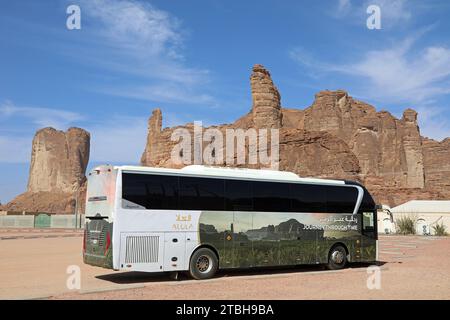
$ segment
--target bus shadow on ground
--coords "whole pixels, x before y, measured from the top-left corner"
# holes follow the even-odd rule
[[[217,279],[229,277],[252,276],[266,276],[299,273],[324,272],[330,272],[325,265],[302,265],[298,266],[256,267],[249,269],[237,269],[219,270],[213,279]],[[113,273],[104,275],[96,276],[97,279],[112,282],[116,284],[129,284],[155,282],[168,282],[192,280],[192,279],[187,272],[179,272],[176,279],[173,277],[174,273],[166,272],[160,272],[152,273],[131,271],[133,272],[127,272]],[[370,266],[381,266],[387,263],[383,261],[378,261],[374,263],[351,263],[347,269],[356,270],[361,269],[361,271]],[[347,270],[346,269],[334,271],[335,272],[341,272]]]

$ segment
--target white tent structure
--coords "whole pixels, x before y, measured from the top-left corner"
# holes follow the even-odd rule
[[[412,200],[391,209],[390,210],[395,220],[403,216],[408,216],[416,220],[416,233],[420,235],[428,235],[433,234],[433,226],[442,224],[446,226],[447,232],[450,232],[450,201],[442,200]]]
[[[378,222],[378,233],[387,234],[391,234],[396,232],[395,224],[394,221],[390,206],[384,205],[382,205],[382,207],[378,209],[378,214],[377,218]]]

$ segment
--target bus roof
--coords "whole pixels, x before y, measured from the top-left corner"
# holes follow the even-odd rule
[[[337,180],[313,178],[302,178],[292,172],[261,169],[234,168],[228,167],[221,167],[198,165],[190,165],[180,169],[173,169],[152,167],[140,166],[128,166],[115,166],[114,168],[124,171],[131,172],[147,172],[175,174],[183,174],[195,176],[221,177],[238,178],[257,180],[263,180],[299,182],[325,184],[345,184],[345,180]]]

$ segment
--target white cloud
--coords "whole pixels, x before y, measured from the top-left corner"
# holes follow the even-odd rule
[[[344,19],[353,23],[357,23],[365,26],[366,19],[368,15],[365,10],[371,5],[376,5],[380,7],[381,13],[382,28],[389,28],[403,24],[404,24],[411,20],[413,11],[416,4],[412,1],[400,0],[367,0],[363,1],[357,0],[338,0],[332,15],[339,19]]]
[[[190,91],[183,86],[175,83],[159,83],[159,84],[129,87],[123,87],[119,90],[110,89],[101,89],[100,91],[112,95],[156,102],[177,103],[184,103],[208,105],[212,107],[217,105],[214,98],[207,94],[199,94],[192,95]]]
[[[114,115],[109,118],[103,119],[101,123],[88,124],[83,126],[91,135],[91,147],[90,162],[116,163],[118,162],[127,163],[139,163],[141,155],[145,147],[147,135],[147,119],[144,117],[135,117]],[[28,118],[32,121],[32,125],[28,128],[29,134],[23,132],[19,135],[13,132],[6,134],[0,135],[0,163],[26,163],[30,161],[32,139],[36,130],[43,127],[51,126],[61,130],[65,130],[75,121],[83,119],[81,116],[75,113],[44,108],[20,107],[16,107],[12,102],[7,102],[0,105],[0,120],[8,120],[14,117],[21,122]]]
[[[335,13],[335,16],[338,17],[343,17],[347,15],[352,8],[352,5],[350,0],[338,0],[337,9]]]
[[[360,58],[348,63],[316,61],[305,49],[294,49],[289,52],[290,57],[309,72],[316,75],[342,74],[353,83],[352,88],[354,94],[365,99],[370,99],[379,103],[394,104],[404,104],[408,107],[413,107],[420,111],[420,119],[424,133],[437,139],[450,135],[450,124],[441,119],[444,112],[449,110],[450,106],[436,108],[437,100],[450,94],[450,49],[442,45],[436,45],[420,48],[415,47],[417,41],[429,28],[415,36],[409,37],[390,47],[377,50],[370,50],[364,53]]]
[[[400,0],[366,0],[365,5],[365,9],[370,5],[377,5],[381,8],[381,13],[382,25],[386,25],[390,27],[397,24],[405,23],[411,19],[412,15],[411,11],[413,6],[412,1]]]
[[[169,54],[173,57],[180,57],[177,48],[181,42],[181,37],[178,31],[179,21],[168,13],[157,9],[148,3],[125,0],[86,0],[82,2],[82,8],[92,17],[101,20],[105,27],[100,31],[102,36],[109,39],[112,43],[117,45],[122,49],[128,50],[139,54],[143,57],[165,54]]]
[[[10,101],[5,101],[0,104],[0,119],[2,131],[9,133],[0,135],[0,162],[9,163],[25,163],[30,161],[31,147],[34,131],[40,128],[47,127],[52,127],[60,130],[64,130],[71,125],[78,121],[84,119],[80,114],[73,112],[48,108],[39,107],[19,106]],[[20,134],[17,134],[17,129],[9,130],[19,124],[27,129],[20,130]]]
[[[440,141],[450,136],[450,122],[447,117],[444,117],[445,112],[449,112],[445,108],[432,106],[433,105],[418,106],[416,109],[419,115],[418,119],[421,135],[426,137],[430,137],[439,141]]]
[[[134,117],[119,115],[115,115],[101,123],[85,126],[91,135],[91,142],[90,163],[111,163],[138,164],[146,145],[148,129],[147,118],[141,117]],[[202,121],[204,126],[211,125],[209,119],[197,119],[189,114],[182,114],[163,111],[163,127],[171,127],[195,121]]]
[[[189,114],[184,114],[169,112],[164,112],[163,110],[163,127],[173,127],[177,126],[184,125],[187,123],[196,121],[200,121],[202,119],[194,119],[196,118]]]
[[[317,73],[338,73],[364,79],[365,81],[358,80],[358,90],[360,94],[369,98],[392,103],[405,103],[427,104],[440,95],[450,94],[450,49],[442,45],[430,46],[415,51],[413,47],[418,37],[410,37],[393,46],[378,50],[370,50],[364,53],[360,59],[355,59],[350,63],[327,62],[316,60],[306,51],[301,48],[294,49],[289,52],[290,57],[299,64]]]
[[[62,129],[74,122],[83,119],[81,115],[75,112],[39,107],[31,107],[17,106],[10,101],[5,101],[0,104],[0,120],[4,120],[15,117],[27,118],[35,125],[39,127],[53,127],[58,129]]]
[[[19,193],[25,190],[26,186],[26,172],[25,164],[29,164],[31,157],[31,150],[34,131],[39,128],[50,126],[59,129],[65,129],[71,124],[84,118],[77,113],[73,112],[40,107],[18,106],[10,101],[5,101],[0,104],[0,163],[6,164],[21,164],[20,172],[14,174],[16,179],[12,179],[12,175],[7,175],[0,187],[0,194],[3,200],[10,200]]]
[[[403,23],[411,19],[412,15],[412,8],[413,4],[412,1],[407,2],[406,0],[366,0],[366,5],[374,4],[380,6],[381,12],[381,16],[385,18],[388,22],[392,24]]]
[[[90,162],[115,163],[136,164],[140,162],[140,158],[145,147],[147,136],[147,119],[140,117],[115,116],[106,120],[100,124],[93,125],[86,128],[91,133],[91,145]]]
[[[28,137],[16,136],[4,135],[0,137],[0,163],[26,163],[30,161],[31,151],[32,138]]]
[[[309,51],[304,48],[300,47],[296,47],[296,48],[289,50],[288,54],[291,59],[299,65],[305,68],[303,71],[308,76],[315,79],[319,78],[322,74],[330,71],[330,66],[327,62],[323,62],[315,58]]]
[[[439,95],[450,93],[450,49],[442,46],[432,46],[424,48],[419,51],[412,51],[413,40],[408,39],[394,47],[382,50],[372,50],[367,52],[362,59],[353,63],[341,66],[331,66],[331,70],[364,78],[367,80],[366,94],[374,98],[379,97],[392,102],[403,102],[422,103]]]
[[[123,79],[120,84],[100,84],[91,89],[99,92],[158,102],[173,102],[210,104],[204,92],[205,84],[209,82],[209,70],[186,66],[183,48],[186,33],[178,19],[167,12],[159,9],[147,2],[141,2],[130,0],[83,0],[81,4],[82,14],[86,14],[89,23],[95,24],[95,28],[90,27],[86,32],[92,38],[90,47],[84,43],[77,54],[82,58],[81,62],[93,64],[108,70],[137,77],[140,86],[131,86],[126,83],[128,79]],[[172,86],[177,89],[162,93],[159,89],[163,81],[166,87]]]

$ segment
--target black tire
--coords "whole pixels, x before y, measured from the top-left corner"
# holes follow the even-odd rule
[[[335,245],[330,251],[328,257],[328,261],[327,268],[331,270],[337,270],[345,268],[347,264],[347,254],[346,250],[343,246],[339,245]]]
[[[218,259],[215,253],[211,250],[207,248],[201,248],[196,251],[192,255],[190,260],[189,269],[190,276],[197,280],[206,279],[212,278],[215,274],[218,268]]]

